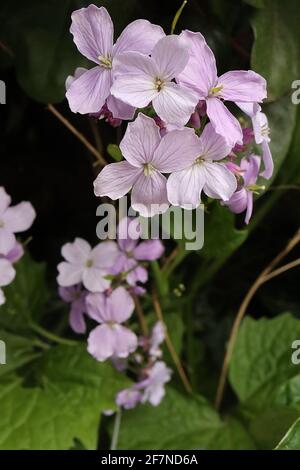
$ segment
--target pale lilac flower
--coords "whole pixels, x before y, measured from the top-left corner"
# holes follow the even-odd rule
[[[89,316],[101,324],[92,330],[88,338],[88,352],[92,355],[99,361],[104,361],[109,358],[125,358],[136,349],[138,344],[136,335],[129,329],[121,324],[129,319],[133,312],[134,308],[134,303],[132,298],[124,287],[119,287],[108,295],[99,293],[95,294],[89,294],[86,299],[86,303]]]
[[[188,49],[178,36],[172,35],[160,39],[152,51],[151,57],[135,52],[128,52],[119,55],[117,59],[116,76],[111,92],[115,97],[135,107],[141,108],[146,107],[152,100],[152,105],[158,116],[167,123],[179,126],[184,126],[188,121],[195,108],[198,101],[197,94],[192,91],[182,87],[172,80],[185,68],[189,58],[189,54]]]
[[[86,300],[87,291],[83,290],[80,284],[68,287],[59,287],[59,294],[62,299],[66,302],[71,304],[69,315],[69,322],[70,326],[76,333],[81,334],[86,333],[86,325],[84,317],[84,314],[86,314],[86,305],[85,298]]]
[[[226,200],[230,198],[236,189],[237,185],[236,179],[232,173],[219,161],[229,154],[231,147],[223,137],[215,132],[213,127],[210,123],[205,126],[202,134],[197,140],[197,151],[193,158],[187,158],[186,154],[182,154],[182,159],[185,163],[185,169],[172,173],[167,181],[168,196],[170,203],[176,206],[180,206],[187,209],[195,208],[199,206],[201,199],[201,194],[202,190],[211,198]]]
[[[66,261],[61,262],[58,266],[59,274],[57,278],[58,284],[63,287],[73,286],[82,282],[85,288],[92,292],[101,292],[107,289],[110,285],[110,281],[104,277],[111,273],[109,272],[114,263],[118,254],[118,248],[116,243],[112,241],[106,241],[98,244],[93,250],[88,242],[80,238],[76,238],[74,242],[65,244],[62,248],[61,252]]]
[[[239,104],[239,102],[246,102],[251,104],[261,102],[266,96],[266,82],[264,78],[252,71],[230,71],[218,77],[214,54],[208,46],[204,38],[201,34],[185,30],[179,36],[188,44],[190,53],[190,58],[188,63],[184,70],[176,77],[179,83],[197,92],[199,99],[206,100],[207,110],[207,114],[216,132],[226,138],[233,146],[237,143],[242,143],[242,132],[241,127],[238,121],[231,113],[224,104],[223,101],[231,101]]]
[[[36,216],[33,206],[28,202],[22,202],[14,206],[10,206],[11,202],[11,197],[6,192],[4,188],[0,186],[0,254],[4,255],[8,255],[9,252],[14,249],[17,242],[16,241],[15,233],[22,232],[30,228]]]
[[[171,378],[172,371],[166,365],[163,361],[157,361],[147,372],[147,378],[138,384],[138,388],[143,390],[143,395],[141,401],[143,403],[148,402],[154,406],[159,405],[161,401],[165,394],[165,390],[164,386]]]
[[[160,346],[164,342],[165,338],[165,329],[164,325],[161,321],[157,321],[152,330],[152,333],[150,339],[150,346],[149,353],[152,358],[157,358],[161,357],[162,353]]]
[[[125,217],[120,221],[118,228],[118,244],[120,252],[112,271],[114,274],[127,273],[126,278],[128,285],[135,286],[137,282],[145,283],[148,278],[147,270],[143,266],[139,265],[139,261],[150,261],[155,260],[161,257],[164,251],[164,246],[160,240],[145,240],[138,244],[141,234],[141,230],[138,218],[132,219]]]
[[[24,249],[21,243],[17,242],[16,242],[13,248],[5,255],[0,254],[0,259],[4,258],[11,262],[11,263],[15,263],[21,259],[24,254]]]
[[[197,137],[192,129],[185,128],[181,130],[174,130],[161,137],[159,128],[151,118],[140,113],[134,123],[129,123],[125,135],[119,147],[126,160],[121,162],[109,164],[101,171],[94,183],[95,194],[100,197],[107,196],[114,200],[122,197],[132,189],[131,201],[133,209],[139,212],[142,216],[149,217],[167,210],[169,206],[166,185],[166,177],[161,173],[170,173],[174,171],[181,170],[186,166],[186,160],[196,157]]]
[[[141,402],[142,397],[142,393],[133,386],[133,387],[126,389],[120,391],[117,395],[116,400],[116,404],[121,407],[125,409],[131,409],[135,408],[137,404]]]
[[[72,111],[83,114],[99,112],[105,103],[115,118],[126,119],[132,119],[135,109],[126,105],[110,95],[110,91],[113,81],[115,59],[122,53],[126,51],[137,51],[144,54],[149,54],[158,40],[165,35],[161,27],[153,25],[146,20],[137,20],[129,24],[124,30],[114,45],[113,42],[113,25],[110,15],[104,7],[98,8],[94,5],[90,5],[86,8],[82,8],[72,13],[72,24],[70,30],[78,50],[87,58],[98,65],[86,71],[70,83],[69,80],[66,96]]]
[[[240,173],[243,178],[243,184],[239,186],[237,190],[227,202],[223,203],[228,206],[231,211],[238,214],[246,211],[245,219],[245,223],[248,224],[250,220],[252,214],[253,208],[253,193],[256,189],[260,189],[256,185],[256,183],[260,167],[261,160],[260,156],[252,155],[249,157],[245,157],[241,160],[240,167]]]
[[[5,296],[3,291],[1,288],[8,285],[12,282],[15,277],[16,272],[12,265],[8,260],[4,259],[0,259],[0,305],[3,305],[5,302]]]

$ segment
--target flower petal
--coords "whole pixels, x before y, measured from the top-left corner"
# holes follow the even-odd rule
[[[77,67],[75,70],[74,75],[69,75],[66,80],[65,82],[65,86],[66,90],[68,90],[70,86],[73,82],[75,80],[85,73],[88,69],[87,69],[83,67]]]
[[[270,179],[273,173],[274,169],[274,165],[271,151],[269,145],[270,144],[266,141],[262,141],[263,159],[265,169],[260,175],[266,179]]]
[[[179,36],[175,35],[170,35],[164,37],[158,41],[153,50],[151,56],[155,62],[157,66],[158,70],[158,76],[162,79],[166,80],[170,80],[183,71],[188,62],[189,58],[189,54],[188,47],[185,42],[181,40]]]
[[[261,161],[261,157],[256,155],[251,155],[247,158],[243,158],[241,161],[240,166],[243,171],[242,175],[243,177],[244,182],[244,186],[248,186],[252,184],[255,184],[257,179],[260,167]]]
[[[146,283],[148,279],[148,273],[146,269],[142,266],[138,266],[133,270],[131,271],[127,274],[126,279],[129,285],[134,286],[139,282],[144,283]]]
[[[131,353],[135,351],[138,345],[137,336],[129,329],[121,325],[114,325],[115,342],[114,357],[124,358],[128,357]]]
[[[118,229],[117,228],[118,236],[118,245],[122,251],[130,252],[134,249],[137,244],[140,237],[141,231],[140,223],[138,218],[123,217],[119,222]]]
[[[116,288],[107,299],[107,310],[109,314],[111,321],[118,323],[122,323],[130,318],[134,310],[134,302],[131,296],[128,292],[124,287],[120,286],[121,287]]]
[[[247,207],[247,189],[246,191],[245,187],[234,193],[229,200],[225,203],[233,213],[239,214],[245,211]]]
[[[70,312],[69,317],[69,322],[70,326],[73,330],[74,331],[79,334],[82,334],[86,332],[86,325],[84,317],[84,303],[83,299],[77,299],[72,303]]]
[[[232,147],[237,143],[242,144],[243,136],[241,127],[238,121],[230,112],[222,102],[217,98],[208,98],[207,101],[207,113],[214,128],[217,133],[223,136]]]
[[[212,198],[221,199],[225,201],[229,200],[235,191],[237,187],[237,182],[235,177],[230,170],[227,169],[225,165],[218,163],[214,163],[206,162],[201,166],[203,167],[205,180],[204,191],[208,196]]]
[[[184,126],[189,121],[190,117],[193,112],[198,101],[198,97],[196,93],[173,82],[166,82],[163,86],[159,93],[154,97],[152,99],[153,106],[159,117],[168,124],[173,124],[177,126]]]
[[[107,99],[107,106],[110,112],[112,113],[113,117],[118,119],[125,120],[132,120],[134,116],[135,112],[135,108],[125,103],[111,95],[109,95]]]
[[[16,274],[15,270],[12,265],[8,260],[4,259],[0,259],[0,285],[1,287],[6,286],[12,282],[15,277]]]
[[[59,273],[57,277],[57,281],[59,285],[63,287],[67,287],[72,286],[81,282],[82,276],[82,267],[80,266],[76,266],[72,264],[65,262],[61,262],[57,267]]]
[[[120,252],[117,243],[114,241],[103,241],[96,246],[92,251],[90,256],[93,261],[93,266],[94,266],[100,269],[104,269],[109,270],[113,265],[115,263]]]
[[[208,123],[205,127],[200,137],[201,153],[199,154],[205,158],[205,159],[210,160],[220,160],[226,157],[230,152],[232,148],[231,146],[222,135],[216,133],[211,123]]]
[[[152,50],[155,45],[161,38],[165,36],[163,29],[159,26],[153,24],[148,21],[143,19],[139,19],[132,22],[125,28],[119,37],[115,44],[113,48],[113,56],[122,52],[129,51],[136,51],[146,55],[151,54]]]
[[[70,31],[73,35],[73,39],[78,49],[84,56],[98,64],[99,62],[99,56],[107,57],[111,56],[113,44],[113,24],[110,16],[105,7],[99,8],[92,4],[86,8],[82,8],[73,12],[71,17],[72,21]]]
[[[114,354],[116,339],[115,330],[111,327],[105,324],[98,326],[90,332],[88,339],[88,345],[87,349],[89,353],[99,361],[101,362],[106,360]]]
[[[179,171],[173,173],[169,176],[167,184],[168,198],[170,203],[175,206],[179,206],[186,209],[193,209],[198,207],[201,201],[201,192],[205,183],[205,181],[200,166],[192,165],[189,168]]]
[[[110,287],[110,281],[104,278],[104,277],[107,273],[107,272],[97,268],[91,267],[87,267],[83,270],[82,277],[82,281],[85,288],[91,292],[103,292]]]
[[[11,198],[7,193],[4,187],[0,187],[0,216],[6,210],[11,203]]]
[[[2,220],[6,229],[10,231],[15,233],[24,231],[30,228],[36,216],[36,212],[31,203],[27,202],[22,202],[14,206],[9,207],[2,216]]]
[[[71,83],[66,93],[66,95],[71,110],[75,113],[85,114],[90,113],[96,113],[100,111],[104,104],[106,99],[109,95],[112,82],[112,77],[111,70],[102,68],[98,66],[96,66],[81,75]]]
[[[245,218],[245,223],[248,225],[252,215],[253,209],[253,193],[252,191],[248,191],[247,194],[247,208]]]
[[[133,254],[136,260],[155,260],[161,257],[164,252],[164,246],[160,240],[148,240],[141,242],[134,250]]]
[[[14,234],[10,231],[9,231],[5,228],[0,228],[0,255],[2,255],[7,256],[13,249],[16,243],[16,239]]]
[[[62,247],[61,252],[62,256],[70,263],[83,267],[86,262],[90,256],[91,252],[91,247],[89,243],[85,240],[81,238],[77,237],[73,243],[67,243]]]
[[[127,161],[134,166],[141,167],[142,165],[151,161],[155,150],[161,141],[160,129],[152,118],[146,116],[142,113],[139,113],[138,116],[134,122],[128,124],[126,132],[120,144],[120,148]]]
[[[168,209],[169,205],[167,197],[166,182],[166,178],[162,174],[155,170],[148,176],[146,176],[142,173],[136,182],[133,187],[131,200],[132,204],[132,208],[145,217],[151,217],[156,214],[163,213]]]
[[[209,95],[209,90],[215,86],[217,81],[217,71],[215,59],[213,52],[208,46],[204,38],[201,33],[197,33],[186,30],[179,35],[185,40],[189,47],[190,58],[187,65],[183,71],[176,77],[179,83],[192,89],[199,93],[199,98],[205,99]]]
[[[221,86],[223,87],[219,95],[225,100],[247,102],[260,102],[267,97],[266,84],[266,80],[260,75],[250,70],[248,71],[231,71],[226,73],[219,77],[217,87]]]
[[[108,322],[111,320],[110,316],[107,310],[107,298],[106,294],[100,293],[89,293],[86,297],[86,304],[87,312],[90,317],[91,318],[99,323],[103,323]]]
[[[183,169],[191,165],[200,154],[200,148],[201,150],[199,139],[193,129],[186,128],[179,130],[174,130],[167,133],[162,139],[153,156],[152,164],[160,171],[165,173],[169,173]]]
[[[123,162],[114,163],[107,165],[99,174],[94,182],[94,189],[95,195],[100,197],[107,196],[114,200],[118,199],[122,197],[129,192],[132,186],[136,181],[143,169],[139,169],[133,166],[126,161],[121,161]]]

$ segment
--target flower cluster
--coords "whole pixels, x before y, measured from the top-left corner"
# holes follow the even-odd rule
[[[2,287],[9,285],[14,280],[16,273],[13,264],[17,262],[23,256],[24,252],[22,244],[17,241],[15,234],[22,232],[30,228],[36,216],[33,206],[28,202],[22,202],[14,206],[11,206],[11,198],[6,192],[4,188],[0,186],[0,305],[5,304],[5,296]]]
[[[260,158],[253,154],[252,142],[260,146],[264,168],[260,175],[268,180],[272,176],[273,168],[267,117],[263,113],[260,105],[266,97],[266,82],[263,77],[253,71],[230,71],[218,76],[215,57],[201,33],[186,30],[177,35],[166,35],[160,27],[145,20],[137,20],[127,26],[117,41],[113,45],[113,24],[106,9],[92,5],[73,12],[71,30],[78,51],[98,65],[89,70],[76,69],[74,76],[67,79],[67,97],[72,111],[93,114],[106,118],[112,125],[116,125],[122,120],[135,120],[129,123],[120,147],[125,160],[107,165],[99,174],[94,184],[95,195],[119,199],[130,191],[132,207],[143,216],[149,217],[166,211],[170,204],[187,209],[195,209],[201,202],[203,192],[207,197],[219,200],[235,213],[247,210],[246,223],[250,220],[253,191],[264,187],[253,183],[260,171]],[[251,120],[251,142],[239,121],[226,106],[225,102],[231,102]],[[255,169],[247,169],[254,162]]]
[[[128,408],[139,402],[148,401],[156,406],[164,396],[164,383],[169,380],[171,372],[160,358],[161,354],[160,345],[164,339],[164,327],[159,322],[155,325],[150,337],[140,337],[128,326],[128,322],[133,316],[135,305],[134,298],[144,293],[142,285],[148,280],[147,262],[162,257],[164,248],[160,240],[150,240],[140,241],[141,228],[137,219],[130,219],[126,217],[119,222],[117,241],[103,241],[93,248],[84,240],[77,237],[73,243],[66,243],[62,248],[62,255],[65,260],[58,265],[58,276],[59,292],[62,299],[71,304],[69,319],[71,328],[77,333],[86,333],[88,320],[97,324],[89,333],[87,343],[88,352],[98,361],[110,360],[120,371],[125,371],[128,367],[136,373],[137,383],[129,390],[122,391],[117,398],[117,404]]]

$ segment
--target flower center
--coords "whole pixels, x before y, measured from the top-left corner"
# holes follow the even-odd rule
[[[88,268],[92,267],[93,263],[93,260],[92,259],[88,259],[86,262],[86,267]]]
[[[195,160],[194,164],[196,165],[200,165],[204,163],[205,161],[204,157],[202,156],[198,156]]]
[[[145,163],[143,166],[144,175],[147,176],[151,176],[152,172],[155,170],[154,166],[150,163]]]
[[[155,89],[156,87],[157,91],[161,91],[162,87],[163,89],[164,82],[161,78],[157,77],[155,79]]]
[[[111,328],[113,328],[116,324],[116,322],[111,321],[107,321],[106,324],[108,326]]]
[[[223,85],[220,85],[216,87],[212,87],[209,91],[209,96],[214,96],[218,94],[219,94],[219,92],[223,89]]]
[[[104,68],[111,69],[112,67],[112,60],[111,56],[106,57],[102,56],[98,56],[98,59],[100,63],[100,66]]]

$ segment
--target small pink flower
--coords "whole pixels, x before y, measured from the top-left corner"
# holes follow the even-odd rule
[[[3,187],[0,187],[0,254],[4,255],[8,255],[16,246],[17,241],[16,240],[15,233],[22,232],[30,228],[36,216],[33,206],[28,202],[22,202],[14,206],[10,206],[12,200]]]
[[[86,333],[86,325],[84,315],[86,312],[86,304],[85,300],[86,298],[87,292],[83,290],[80,284],[68,287],[59,287],[59,294],[62,299],[66,302],[71,304],[71,307],[69,315],[69,322],[70,326],[76,333],[81,334]]]
[[[149,54],[158,40],[165,35],[161,27],[153,25],[146,20],[136,20],[129,24],[124,30],[114,45],[113,42],[113,25],[110,15],[104,7],[97,8],[94,4],[72,12],[72,23],[70,31],[80,53],[98,65],[77,75],[75,80],[68,80],[66,96],[72,111],[83,114],[99,112],[105,103],[115,118],[126,119],[132,119],[135,110],[111,96],[110,91],[114,78],[115,59],[122,53],[126,51],[137,51],[141,53]]]
[[[238,121],[231,113],[224,104],[224,101],[231,101],[239,105],[239,102],[245,102],[251,105],[261,101],[266,98],[266,82],[264,78],[252,71],[230,71],[218,77],[215,58],[213,52],[208,46],[204,38],[201,34],[185,30],[179,35],[189,47],[190,57],[187,66],[176,77],[180,84],[189,88],[197,93],[200,100],[206,100],[207,114],[216,132],[226,138],[233,147],[237,143],[242,143],[242,130]]]
[[[99,361],[104,361],[109,358],[125,358],[137,348],[138,341],[136,335],[130,330],[121,324],[130,318],[134,310],[134,303],[129,293],[122,287],[118,287],[110,295],[102,294],[89,294],[86,299],[87,308],[89,316],[101,324],[92,330],[88,338],[88,352]]]
[[[8,285],[12,282],[15,277],[16,272],[11,263],[6,259],[0,259],[0,301],[0,305],[3,305],[5,302],[5,297],[2,289],[1,288]]]
[[[131,409],[135,408],[137,404],[141,402],[142,397],[142,393],[133,386],[133,387],[126,389],[123,390],[118,393],[116,399],[116,404],[121,407],[125,409]]]
[[[99,244],[92,249],[88,242],[80,238],[76,238],[74,242],[65,244],[62,248],[62,255],[66,261],[61,262],[58,266],[59,274],[57,278],[58,284],[63,287],[68,287],[73,286],[82,282],[85,288],[92,292],[102,292],[110,287],[110,280],[105,278],[110,272],[111,268],[115,262],[118,255],[118,248],[116,243],[112,241],[106,241]]]
[[[107,196],[114,200],[122,197],[132,189],[131,201],[133,209],[139,212],[142,216],[149,217],[166,211],[169,206],[166,185],[166,177],[161,173],[169,173],[185,168],[187,161],[196,156],[197,138],[193,130],[187,128],[168,132],[165,136],[161,137],[159,128],[151,118],[140,113],[134,123],[129,123],[124,137],[119,147],[126,160],[121,162],[109,164],[101,171],[94,183],[95,194],[100,197]]]
[[[143,403],[148,402],[154,406],[159,405],[165,394],[165,384],[170,381],[172,372],[166,365],[163,361],[157,361],[147,372],[147,378],[141,382],[138,383],[138,389],[143,390],[143,393],[141,401]]]
[[[182,72],[188,62],[189,56],[189,52],[187,46],[180,40],[178,36],[172,35],[164,37],[158,41],[153,50],[150,57],[136,52],[127,52],[119,55],[116,61],[116,78],[111,89],[112,95],[126,103],[132,106],[140,108],[148,106],[151,101],[154,109],[159,117],[168,124],[173,124],[179,126],[184,126],[188,121],[195,108],[198,101],[197,94],[192,91],[182,87],[173,81],[176,76]]]
[[[173,172],[170,176],[167,183],[168,195],[169,201],[175,206],[179,206],[188,209],[196,208],[200,205],[202,189],[210,198],[226,200],[230,198],[236,189],[237,185],[236,179],[226,166],[218,162],[229,154],[231,147],[223,137],[214,131],[212,124],[208,123],[200,136],[197,140],[197,146],[196,153],[192,159],[188,158],[185,153],[181,159],[186,162],[186,167],[182,171]]]

